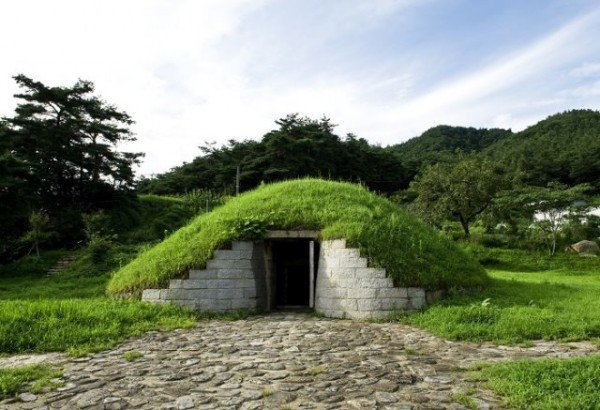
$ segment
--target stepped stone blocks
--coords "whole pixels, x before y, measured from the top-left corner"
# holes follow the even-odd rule
[[[369,267],[366,258],[361,257],[359,249],[347,248],[345,240],[327,240],[321,242],[315,288],[315,311],[330,317],[359,319],[383,317],[395,311],[419,309],[442,296],[442,291],[428,292],[420,288],[395,288],[392,279],[387,276],[385,269]],[[201,311],[235,311],[243,309],[258,310],[268,309],[268,288],[272,293],[274,284],[267,286],[267,280],[275,281],[273,275],[268,276],[265,262],[270,263],[269,246],[265,246],[264,240],[259,242],[233,242],[232,249],[216,250],[213,258],[207,262],[206,269],[190,271],[187,278],[170,280],[169,289],[148,289],[143,291],[142,299],[149,302],[162,303],[169,302]]]
[[[200,311],[235,311],[243,309],[255,310],[264,308],[266,297],[264,258],[263,257],[264,247],[262,243],[244,242],[234,242],[231,249],[217,250],[213,258],[207,262],[206,270],[190,270],[188,278],[171,280],[168,289],[148,289],[143,291],[142,300],[158,303],[170,302],[177,305],[191,308]]]
[[[372,318],[383,317],[397,310],[405,310],[420,309],[430,302],[442,296],[442,292],[428,292],[420,288],[402,288],[394,287],[392,279],[387,277],[385,269],[368,267],[366,258],[361,257],[358,249],[346,248],[345,240],[322,241],[319,259],[316,283],[315,310],[329,317],[362,318]]]

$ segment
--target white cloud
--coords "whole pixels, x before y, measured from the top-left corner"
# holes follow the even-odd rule
[[[575,20],[552,34],[486,66],[477,68],[453,79],[442,78],[426,91],[420,89],[429,59],[414,50],[414,59],[359,62],[346,60],[354,31],[389,23],[388,18],[423,5],[423,1],[411,0],[356,1],[335,7],[326,2],[317,22],[300,20],[261,26],[274,5],[282,7],[288,4],[263,1],[177,0],[37,1],[27,0],[4,4],[0,20],[0,48],[4,51],[0,68],[0,115],[10,115],[15,103],[10,96],[16,89],[10,76],[20,72],[50,84],[71,84],[79,77],[92,80],[104,98],[130,113],[136,119],[135,131],[140,139],[126,148],[148,153],[140,173],[162,172],[200,154],[196,147],[208,139],[223,142],[230,138],[257,138],[273,127],[273,120],[290,112],[298,112],[316,117],[326,114],[339,124],[339,133],[354,132],[375,142],[396,143],[439,123],[486,126],[521,127],[577,99],[575,95],[557,95],[566,84],[545,87],[540,81],[545,76],[555,81],[554,71],[568,65],[567,77],[594,72],[594,63],[573,69],[597,50],[592,40],[581,41],[599,21],[597,12]],[[540,90],[525,86],[529,83],[539,84]],[[595,97],[587,96],[586,103]]]
[[[489,64],[453,81],[444,80],[442,85],[399,106],[395,112],[387,113],[388,121],[399,121],[406,124],[412,129],[416,130],[439,123],[458,124],[466,124],[486,120],[481,126],[489,126],[489,120],[495,125],[509,126],[517,121],[514,114],[506,113],[501,117],[497,117],[497,113],[505,109],[511,94],[515,94],[515,89],[524,88],[529,92],[526,82],[533,82],[550,71],[576,60],[589,51],[588,45],[579,40],[589,27],[599,22],[599,13],[595,12],[576,19],[542,39],[510,55]],[[522,128],[523,124],[519,124],[514,128]],[[526,101],[516,101],[520,105]],[[517,91],[517,98],[522,97]]]
[[[577,78],[582,78],[595,77],[600,76],[600,62],[595,62],[591,63],[587,62],[570,71],[570,75]]]
[[[572,98],[583,99],[581,98],[600,96],[600,81],[596,81],[592,83],[584,85],[585,86],[580,86],[562,91],[560,94],[561,95],[568,98]]]

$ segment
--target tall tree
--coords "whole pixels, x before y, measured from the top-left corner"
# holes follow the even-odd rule
[[[27,166],[30,185],[45,206],[56,207],[77,204],[84,204],[99,200],[99,196],[115,190],[131,189],[135,178],[131,167],[138,162],[142,154],[117,151],[117,144],[135,140],[128,127],[134,122],[128,115],[94,95],[94,87],[91,82],[79,80],[72,87],[50,87],[19,74],[14,79],[23,91],[15,96],[20,101],[17,106],[15,116],[5,119],[9,129],[3,137],[11,152]]]
[[[459,221],[466,237],[470,238],[470,224],[492,204],[498,193],[510,187],[513,181],[513,176],[507,173],[505,169],[497,163],[476,154],[465,155],[461,154],[457,163],[439,163],[428,167],[410,184],[410,189],[416,193],[417,197],[412,206],[415,211],[429,221],[436,223],[449,219]]]
[[[20,237],[27,228],[27,216],[34,211],[44,210],[63,235],[80,235],[81,223],[79,216],[81,212],[106,207],[134,188],[134,173],[132,167],[139,162],[142,154],[118,151],[119,143],[135,140],[129,128],[133,122],[129,115],[94,95],[94,86],[91,82],[80,80],[70,87],[51,87],[21,74],[14,77],[21,90],[15,97],[18,101],[14,116],[3,119],[0,129],[0,168],[2,172],[0,192],[0,219],[11,218],[13,214],[19,214],[18,224],[10,224],[11,238]]]
[[[549,255],[553,256],[556,252],[559,235],[565,221],[569,218],[582,219],[591,205],[588,201],[588,194],[592,187],[588,184],[580,184],[573,187],[553,182],[544,187],[528,186],[514,192],[512,196],[512,208],[520,210],[536,217],[532,227],[539,237],[546,245]]]
[[[7,135],[9,130],[5,123],[0,120],[0,254],[5,253],[7,242],[18,238],[22,233],[20,227],[26,226],[28,216],[30,211],[29,204],[32,198],[26,182],[29,175],[26,163],[18,157],[11,149]]]

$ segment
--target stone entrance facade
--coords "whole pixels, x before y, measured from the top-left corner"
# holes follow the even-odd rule
[[[403,288],[395,287],[383,268],[369,268],[367,258],[361,257],[359,249],[346,247],[346,240],[328,240],[317,243],[318,231],[269,231],[264,240],[255,242],[234,242],[231,249],[216,250],[213,258],[207,262],[206,269],[190,271],[187,278],[170,280],[169,289],[148,289],[143,292],[142,299],[150,302],[161,303],[169,302],[194,309],[225,312],[245,309],[267,311],[281,307],[278,303],[281,298],[281,289],[277,290],[277,283],[281,288],[281,270],[277,266],[276,244],[282,241],[293,244],[296,240],[299,246],[311,246],[306,264],[298,267],[294,274],[308,275],[307,280],[293,283],[297,287],[307,285],[308,289],[301,290],[310,294],[305,307],[314,307],[315,311],[328,317],[349,318],[372,318],[383,317],[395,311],[423,308],[427,302],[440,297],[442,292],[428,292],[420,288]]]

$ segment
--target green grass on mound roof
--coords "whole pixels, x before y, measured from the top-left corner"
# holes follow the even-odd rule
[[[154,247],[144,252],[114,275],[108,285],[108,291],[113,294],[124,293],[138,294],[145,288],[165,287],[170,279],[180,276],[191,268],[203,268],[216,249],[228,247],[235,240],[260,239],[266,230],[286,230],[297,229],[320,230],[322,239],[346,239],[349,246],[360,248],[361,255],[367,258],[371,267],[384,267],[398,286],[417,286],[431,289],[478,286],[484,284],[487,278],[483,268],[456,245],[386,199],[376,195],[359,185],[312,179],[303,179],[265,185],[232,199],[212,212],[201,215]]]

